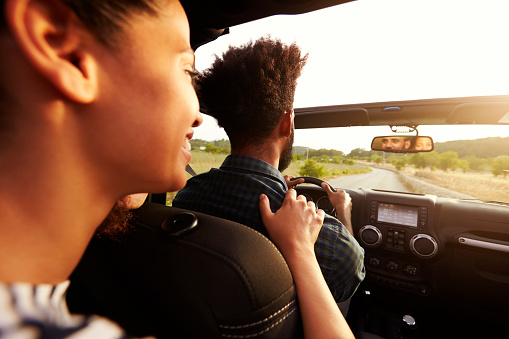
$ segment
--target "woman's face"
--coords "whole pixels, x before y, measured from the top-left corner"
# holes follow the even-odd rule
[[[159,7],[158,15],[140,14],[133,15],[125,26],[119,40],[123,42],[113,52],[103,53],[99,83],[101,92],[95,106],[97,121],[94,129],[101,139],[94,147],[99,161],[116,173],[111,184],[125,189],[124,194],[135,192],[159,192],[174,191],[184,187],[187,179],[185,169],[191,158],[189,140],[193,135],[193,127],[199,126],[202,121],[198,101],[191,78],[194,67],[194,54],[189,42],[189,28],[187,18],[179,2],[172,0]]]

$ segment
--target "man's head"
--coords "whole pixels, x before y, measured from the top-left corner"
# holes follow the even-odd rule
[[[249,144],[260,143],[270,137],[284,113],[292,115],[293,104],[297,80],[307,60],[307,55],[302,56],[300,48],[296,44],[286,45],[280,41],[267,38],[262,38],[240,47],[231,47],[206,70],[197,80],[197,87],[201,102],[205,105],[209,114],[217,119],[219,126],[224,128],[230,139],[232,150],[244,147]]]
[[[189,43],[189,28],[186,16],[179,2],[175,0],[92,0],[88,1],[70,0],[3,0],[3,20],[1,34],[1,57],[0,102],[3,120],[12,122],[10,134],[17,134],[14,128],[30,121],[45,128],[40,122],[58,118],[59,130],[54,133],[71,137],[74,144],[67,143],[78,159],[99,165],[109,173],[98,173],[108,183],[107,187],[125,194],[138,191],[167,191],[179,189],[186,181],[185,167],[189,159],[188,140],[192,135],[191,126],[201,124],[197,100],[191,80],[194,64],[194,55]],[[19,112],[32,112],[30,117]],[[158,157],[146,157],[150,152]]]
[[[382,140],[382,149],[395,150],[400,150],[409,149],[409,148],[411,144],[411,138],[405,137],[384,137]]]

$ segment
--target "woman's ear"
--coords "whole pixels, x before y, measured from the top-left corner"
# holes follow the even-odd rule
[[[85,48],[83,39],[87,36],[80,21],[69,7],[58,0],[5,0],[5,16],[7,25],[22,52],[33,67],[64,96],[71,100],[81,103],[90,103],[95,99],[97,88],[97,78],[96,74],[97,66],[93,57]]]

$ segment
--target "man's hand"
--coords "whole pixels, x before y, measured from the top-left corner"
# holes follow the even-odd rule
[[[297,186],[299,184],[304,183],[304,179],[302,178],[295,180],[291,180],[295,178],[294,176],[289,175],[285,175],[284,178],[286,183],[288,187],[289,188],[293,188]]]
[[[336,210],[338,220],[347,228],[349,232],[353,235],[353,230],[351,222],[351,216],[352,204],[350,195],[346,192],[344,190],[336,189],[336,192],[333,192],[328,184],[324,182],[321,186],[326,191],[330,201]]]
[[[276,213],[272,213],[268,197],[264,194],[260,195],[260,199],[259,206],[263,223],[267,230],[269,237],[276,245],[292,268],[292,263],[299,259],[299,255],[305,255],[314,254],[314,246],[320,230],[322,226],[325,214],[323,210],[315,210],[315,204],[312,202],[307,202],[304,196],[297,196],[295,189],[289,189],[286,194],[285,198],[281,207]]]

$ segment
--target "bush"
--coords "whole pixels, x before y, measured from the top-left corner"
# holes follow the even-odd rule
[[[373,163],[379,164],[383,161],[383,157],[380,156],[376,154],[375,154],[370,157],[370,162],[375,162]]]
[[[307,161],[306,161],[302,167],[300,167],[299,175],[302,176],[310,176],[319,178],[325,176],[326,173],[324,165],[318,165],[316,161],[315,161],[311,159]]]
[[[396,170],[402,170],[407,164],[407,160],[404,158],[402,158],[395,161],[394,161],[393,165],[394,165]]]
[[[505,177],[509,171],[509,157],[507,156],[501,156],[499,157],[494,159],[491,166],[491,171],[496,178],[498,175],[502,175]]]
[[[229,154],[230,152],[230,148],[226,147],[222,147],[216,146],[212,143],[210,143],[205,146],[205,152],[216,154]]]
[[[438,158],[439,159],[437,167],[439,168],[445,172],[449,170],[449,169],[453,171],[459,166],[458,159],[459,161],[457,152],[448,151],[448,152],[441,153]]]

